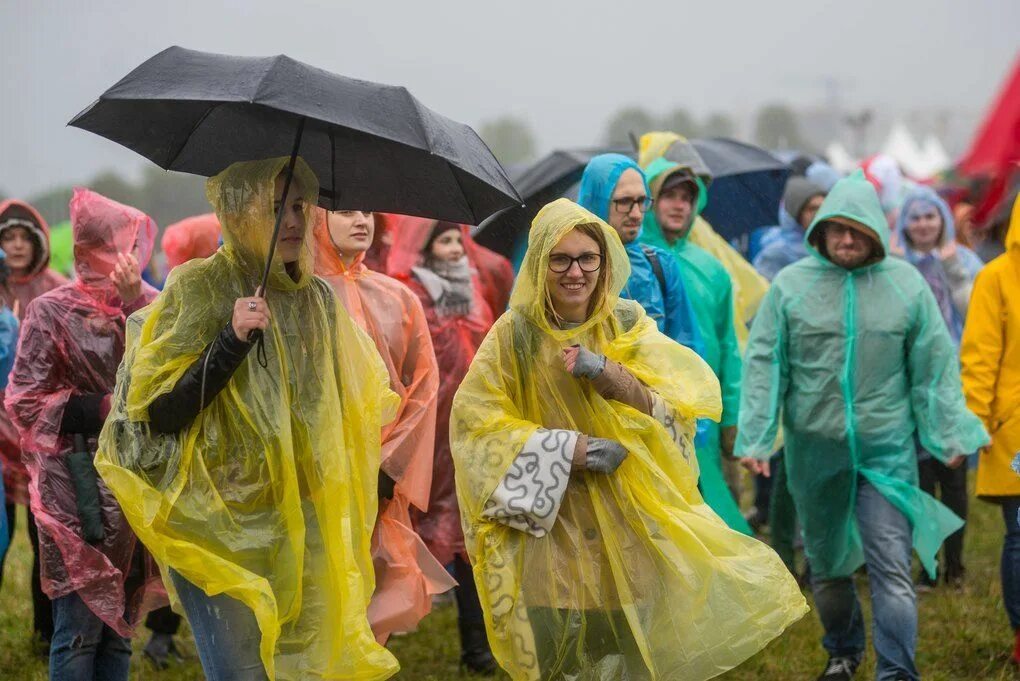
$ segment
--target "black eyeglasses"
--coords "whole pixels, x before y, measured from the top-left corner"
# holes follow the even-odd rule
[[[642,212],[646,212],[650,210],[653,204],[653,200],[649,197],[645,196],[629,197],[617,199],[612,199],[612,203],[616,211],[622,214],[628,214],[633,210],[634,206],[639,206]]]
[[[598,271],[601,265],[602,257],[600,254],[592,253],[586,253],[576,257],[572,257],[562,254],[551,254],[549,258],[549,269],[555,273],[565,273],[572,267],[573,263],[577,263],[582,271],[590,273]]]

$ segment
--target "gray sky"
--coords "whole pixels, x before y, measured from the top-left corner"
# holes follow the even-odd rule
[[[60,183],[86,181],[98,171],[113,168],[132,175],[146,161],[115,144],[64,124],[139,63],[170,45],[241,55],[285,54],[344,75],[406,86],[425,104],[449,117],[474,125],[507,112],[521,116],[533,126],[542,149],[597,143],[609,115],[624,105],[639,104],[659,114],[681,105],[699,115],[718,109],[742,118],[764,103],[778,100],[797,105],[821,104],[826,75],[844,83],[842,100],[849,107],[874,106],[894,112],[929,107],[983,111],[1019,50],[1020,3],[1015,0],[893,0],[735,2],[560,0],[501,2],[470,0],[358,0],[247,0],[229,3],[215,0],[107,1],[1,0],[0,5],[0,90],[4,97],[0,131],[0,190],[26,196]]]

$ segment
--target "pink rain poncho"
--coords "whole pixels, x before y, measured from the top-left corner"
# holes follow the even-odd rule
[[[330,283],[349,315],[371,336],[389,373],[390,387],[400,398],[400,406],[393,421],[382,429],[381,470],[396,482],[392,500],[381,499],[371,547],[377,585],[368,609],[369,622],[377,639],[383,643],[394,631],[411,631],[430,610],[432,596],[453,588],[456,584],[413,529],[409,511],[412,505],[421,512],[428,510],[432,473],[439,374],[428,325],[421,305],[415,294],[399,281],[365,267],[363,253],[347,268],[334,247],[326,224],[325,211],[319,210],[316,226],[316,274]]]
[[[24,318],[28,304],[42,294],[66,283],[66,278],[49,268],[50,257],[48,224],[30,204],[14,199],[0,201],[0,226],[6,223],[25,227],[35,239],[37,246],[37,256],[27,274],[20,276],[9,276],[4,290],[0,290],[5,302],[20,319]],[[0,410],[0,459],[3,465],[3,480],[8,501],[28,506],[28,473],[22,460],[18,433],[5,411]],[[4,392],[0,391],[0,400]]]
[[[411,269],[424,263],[422,252],[437,225],[436,221],[422,218],[388,215],[387,219],[392,231],[392,241],[387,260],[387,273],[403,282],[416,294],[422,305],[431,335],[439,370],[438,406],[433,454],[432,484],[427,514],[416,510],[413,515],[414,527],[437,559],[444,565],[450,563],[458,553],[466,557],[449,440],[449,424],[453,398],[478,348],[493,322],[492,312],[482,293],[482,289],[477,273],[473,277],[473,298],[466,314],[442,314],[429,292]],[[467,228],[462,227],[462,234],[467,242]]]
[[[161,247],[166,257],[168,271],[189,260],[208,257],[218,250],[221,234],[221,226],[214,212],[187,218],[166,227],[161,238]]]
[[[480,284],[482,288],[482,294],[495,317],[501,315],[507,308],[514,283],[514,271],[511,262],[501,255],[477,243],[470,235],[469,231],[465,228],[464,237],[464,244],[469,260],[477,270]]]
[[[151,218],[136,209],[115,202],[87,189],[75,189],[70,205],[74,237],[76,280],[38,297],[28,308],[5,402],[6,409],[20,432],[23,454],[30,476],[31,507],[39,530],[42,589],[53,600],[75,591],[100,619],[122,636],[130,636],[135,624],[146,611],[167,602],[158,571],[129,526],[118,504],[102,480],[97,480],[105,538],[95,544],[85,543],[77,511],[75,488],[64,456],[72,451],[72,439],[60,432],[64,409],[72,395],[111,394],[124,349],[125,318],[154,299],[158,292],[143,282],[140,298],[124,304],[109,276],[116,266],[118,253],[134,253],[141,269],[149,262],[157,227]],[[95,438],[88,439],[88,448],[95,452]]]

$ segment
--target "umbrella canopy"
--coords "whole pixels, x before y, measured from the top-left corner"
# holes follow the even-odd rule
[[[665,152],[666,158],[692,166],[708,186],[708,204],[703,214],[718,232],[727,239],[737,238],[761,226],[775,224],[782,195],[790,170],[787,165],[763,149],[726,138],[691,140],[698,155],[674,157],[684,145],[676,145]],[[596,155],[614,152],[636,157],[634,150],[595,148],[556,151],[541,159],[512,179],[524,199],[524,205],[507,209],[481,224],[475,231],[474,237],[479,243],[512,259],[515,251],[538,211],[547,203],[562,196],[576,197],[577,187],[586,164]]]
[[[791,171],[787,165],[764,149],[727,138],[692,140],[693,145],[715,178],[708,191],[708,201],[703,214],[717,232],[727,240],[736,239],[760,227],[775,224],[784,188]]]
[[[475,225],[495,212],[520,202],[519,196],[491,152],[471,128],[441,116],[421,104],[406,89],[339,76],[283,56],[252,58],[213,54],[173,46],[146,61],[101,95],[99,99],[68,124],[90,131],[136,151],[163,168],[212,177],[234,162],[290,155],[295,148],[320,179],[320,206],[329,209],[364,209],[421,216]],[[294,139],[303,122],[301,138]]]

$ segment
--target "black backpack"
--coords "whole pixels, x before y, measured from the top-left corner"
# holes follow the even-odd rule
[[[654,248],[646,244],[641,244],[642,251],[648,259],[655,277],[658,282],[664,302],[667,302],[666,284],[664,272],[662,265],[657,252]]]

